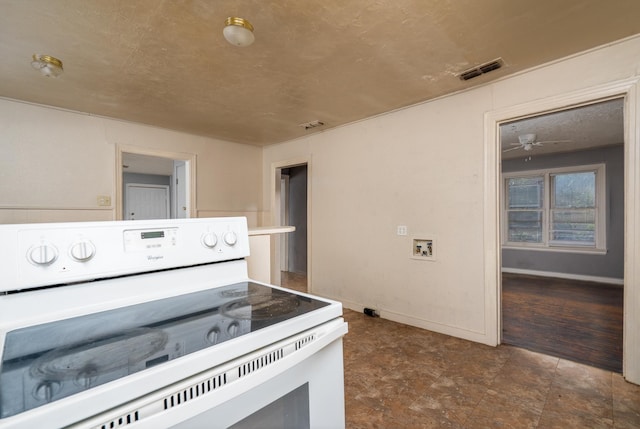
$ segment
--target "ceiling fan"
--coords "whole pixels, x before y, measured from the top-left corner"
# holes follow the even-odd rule
[[[551,144],[567,142],[571,142],[571,140],[542,141],[536,141],[536,134],[531,133],[527,134],[518,135],[519,143],[511,143],[511,146],[515,146],[515,147],[503,150],[503,152],[507,152],[515,150],[522,149],[526,151],[531,151],[534,147],[538,146],[542,146],[545,144]]]

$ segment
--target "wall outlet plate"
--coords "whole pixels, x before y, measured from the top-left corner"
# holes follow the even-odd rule
[[[412,238],[412,245],[411,258],[414,259],[435,261],[436,257],[436,241],[434,237],[426,238],[424,236],[420,238]]]
[[[408,230],[407,226],[401,225],[399,226],[397,226],[397,235],[400,236],[406,236],[408,232]]]

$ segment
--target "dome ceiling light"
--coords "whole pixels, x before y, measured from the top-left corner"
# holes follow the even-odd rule
[[[39,70],[42,75],[46,77],[57,77],[63,73],[63,65],[62,61],[54,57],[47,55],[33,54],[33,60],[31,64],[35,69]]]
[[[255,39],[253,32],[254,29],[250,22],[242,18],[234,17],[228,17],[225,22],[225,26],[223,30],[223,34],[226,40],[233,45],[241,47],[245,47],[251,45]]]

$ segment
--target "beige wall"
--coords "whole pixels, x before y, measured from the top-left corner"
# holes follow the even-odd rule
[[[295,141],[265,148],[264,159],[265,207],[268,207],[271,163],[306,155],[310,158],[311,210],[311,275],[313,292],[343,301],[346,306],[359,310],[363,307],[378,308],[386,317],[434,330],[481,341],[484,334],[483,239],[483,112],[491,108],[491,89],[486,87],[460,97],[451,97],[357,123]],[[437,239],[437,261],[427,261],[410,259],[412,236]],[[397,225],[407,225],[409,234],[405,237],[396,235]]]
[[[115,220],[115,206],[103,208],[97,205],[97,195],[108,195],[115,204],[116,145],[161,151],[196,154],[197,176],[196,212],[198,217],[236,215],[248,216],[250,226],[257,226],[261,217],[260,197],[261,163],[261,148],[232,143],[136,124],[102,118],[7,100],[0,98],[0,223],[17,223],[63,221]]]
[[[266,211],[271,205],[272,167],[290,159],[310,159],[311,279],[313,292],[340,300],[348,307],[361,311],[364,306],[380,309],[383,317],[492,345],[499,337],[496,290],[491,288],[491,277],[497,285],[497,266],[487,267],[484,262],[500,255],[488,255],[497,234],[497,223],[485,222],[486,209],[492,209],[485,179],[492,180],[492,161],[487,159],[488,147],[484,137],[496,132],[486,129],[493,126],[486,118],[494,112],[638,75],[640,67],[640,39],[636,38],[571,58],[475,89],[293,141],[265,148],[263,166],[263,203]],[[626,376],[640,384],[640,287],[635,279],[625,279],[625,348]],[[411,236],[437,239],[437,261],[422,261],[409,258]],[[408,237],[396,236],[397,225],[408,225]],[[640,255],[630,254],[627,264],[640,265]],[[629,144],[638,147],[636,136]]]

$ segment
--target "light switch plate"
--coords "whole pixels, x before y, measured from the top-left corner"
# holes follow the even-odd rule
[[[102,195],[97,197],[97,202],[98,206],[111,206],[111,197],[106,195]]]

